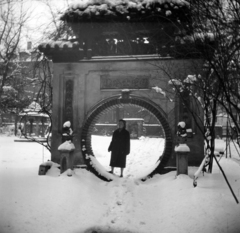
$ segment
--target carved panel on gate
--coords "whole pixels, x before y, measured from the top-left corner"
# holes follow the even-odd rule
[[[149,89],[149,76],[142,75],[140,76],[113,76],[113,77],[109,75],[100,75],[100,87],[101,91],[103,89]]]
[[[72,125],[73,123],[73,80],[67,80],[65,84],[65,98],[64,115],[64,122],[69,121],[70,121]]]

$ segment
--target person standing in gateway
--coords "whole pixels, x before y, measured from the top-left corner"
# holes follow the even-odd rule
[[[108,151],[109,153],[111,150],[111,157],[110,161],[111,171],[108,173],[114,173],[114,169],[115,167],[119,167],[121,172],[120,177],[123,177],[123,171],[126,165],[126,158],[127,156],[130,152],[130,135],[128,131],[126,129],[126,123],[123,119],[119,120],[119,128],[113,132],[112,140],[109,146]]]

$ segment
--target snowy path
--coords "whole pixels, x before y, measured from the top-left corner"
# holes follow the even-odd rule
[[[107,210],[103,217],[100,221],[99,225],[107,226],[112,227],[112,224],[116,224],[118,221],[126,216],[126,213],[130,213],[132,208],[131,205],[133,199],[133,192],[134,191],[130,190],[129,183],[126,179],[119,179],[118,181],[113,184],[109,184],[106,186],[111,186],[111,190],[109,200],[111,200],[110,202]]]
[[[133,219],[135,214],[136,208],[141,208],[143,202],[137,198],[138,192],[138,188],[139,183],[131,179],[123,178],[124,179],[119,179],[105,185],[110,190],[108,208],[102,216],[96,223],[96,227],[93,228],[98,232],[105,232],[141,232],[142,225],[145,222],[140,220],[138,224],[133,223]],[[132,224],[135,226],[131,229]]]

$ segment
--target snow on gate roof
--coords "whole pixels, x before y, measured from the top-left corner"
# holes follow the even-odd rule
[[[186,11],[180,11],[183,7],[184,9],[188,8],[189,4],[186,0],[97,0],[77,0],[68,8],[60,19],[69,22],[84,22],[88,21],[90,22],[94,20],[99,21],[108,21],[109,19],[113,19],[119,21],[127,21],[125,22],[134,21],[138,21],[143,19],[143,16],[145,21],[152,21],[155,16],[160,16],[169,17],[176,12],[181,12],[181,14],[174,16],[182,17]]]

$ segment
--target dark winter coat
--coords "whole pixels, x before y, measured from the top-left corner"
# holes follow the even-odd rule
[[[111,154],[110,166],[113,167],[117,167],[124,168],[126,165],[126,157],[130,152],[130,135],[128,131],[124,128],[121,131],[118,129],[114,131],[112,138],[112,140],[108,149],[108,151],[109,151],[113,152]]]

